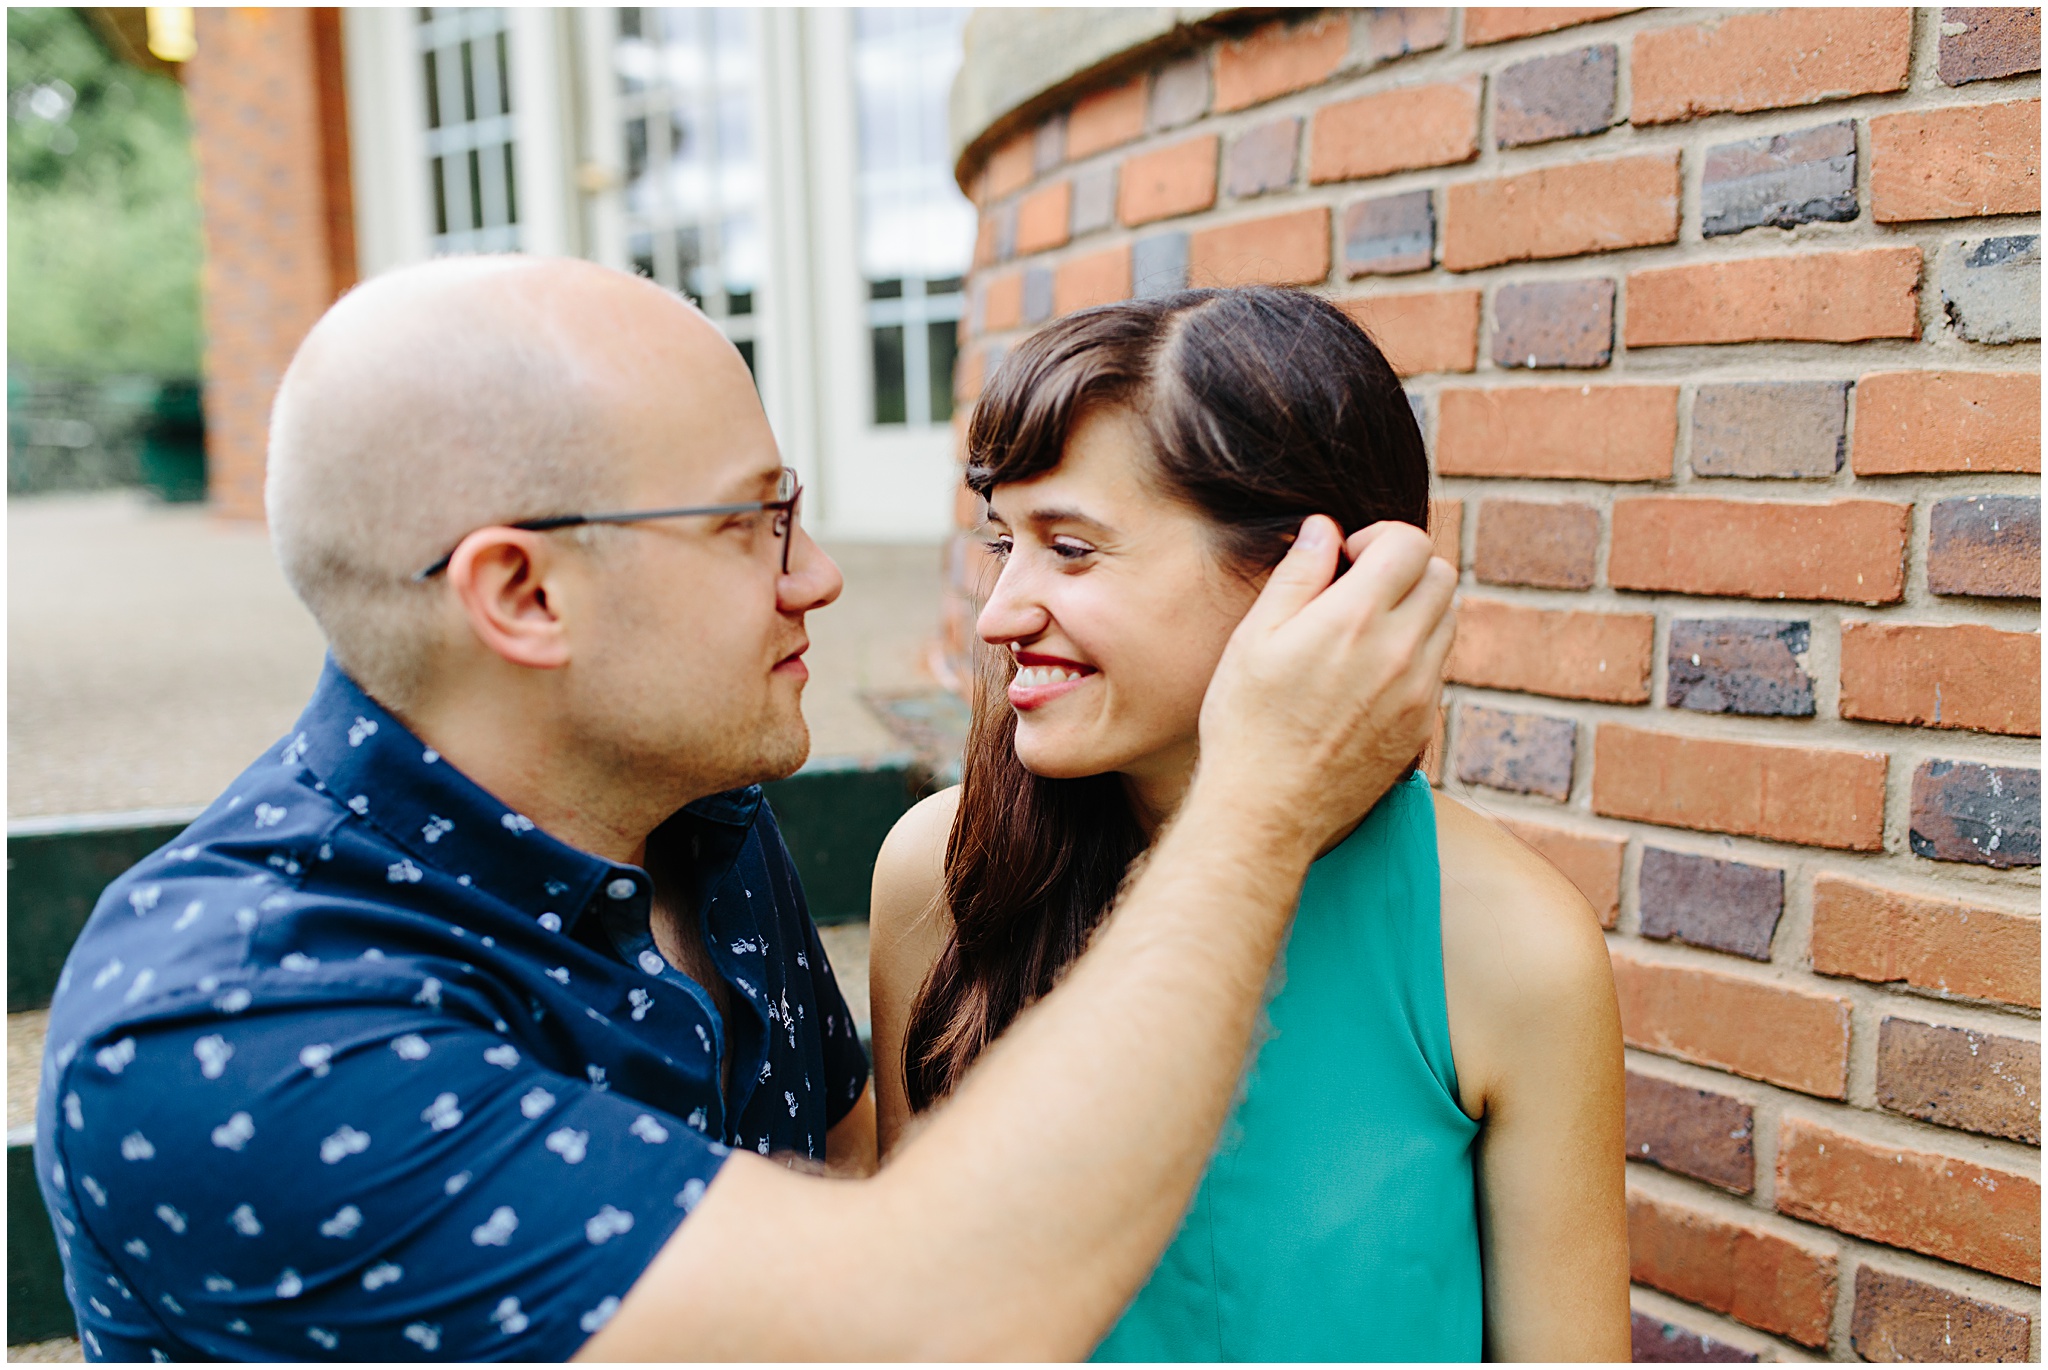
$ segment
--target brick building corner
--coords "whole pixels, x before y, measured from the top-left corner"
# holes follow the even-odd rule
[[[1409,384],[1436,467],[1435,537],[1462,572],[1459,630],[1434,778],[1490,810],[1577,881],[1607,926],[1628,1049],[1628,1159],[1637,1359],[2039,1359],[2040,1257],[2039,10],[1948,8],[1731,12],[1470,8],[1304,11],[1273,19],[1222,11],[1071,71],[961,139],[960,179],[982,214],[958,386],[964,410],[1007,348],[1039,322],[1093,304],[1196,285],[1275,283],[1326,293],[1370,329]],[[945,627],[955,674],[965,674],[975,588],[957,555]]]

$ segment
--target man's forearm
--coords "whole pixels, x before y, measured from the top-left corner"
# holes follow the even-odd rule
[[[1177,1228],[1233,1098],[1269,972],[1314,850],[1296,836],[1252,831],[1226,796],[1199,784],[1089,951],[1053,992],[1021,1017],[875,1180],[849,1183],[793,1175],[747,1154],[736,1154],[607,1330],[581,1353],[592,1358],[1058,1359],[1085,1356],[1138,1289]],[[805,1287],[794,1289],[733,1256],[768,1245],[796,1259]]]
[[[931,1265],[920,1285],[948,1290],[927,1328],[943,1340],[917,1349],[933,1354],[1047,1359],[1085,1355],[1139,1288],[1178,1226],[1234,1095],[1269,972],[1313,852],[1298,840],[1252,832],[1227,803],[1198,789],[1098,938],[1062,984],[1004,1034],[925,1130],[903,1148],[880,1180],[901,1217],[922,1209],[900,1256]]]

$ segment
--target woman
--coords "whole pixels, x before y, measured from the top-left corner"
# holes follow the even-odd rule
[[[1129,867],[1172,816],[1194,773],[1202,696],[1225,643],[1306,516],[1330,514],[1351,534],[1383,519],[1426,525],[1428,473],[1419,430],[1396,376],[1364,332],[1326,301],[1293,291],[1197,291],[1092,310],[1052,324],[1018,347],[991,382],[969,427],[969,484],[988,501],[990,548],[1000,569],[978,624],[991,668],[977,703],[961,786],[927,799],[897,824],[878,859],[872,917],[872,994],[881,1144],[885,1154],[1087,945]],[[1620,1035],[1604,940],[1586,901],[1556,871],[1501,829],[1412,772],[1312,868],[1269,996],[1267,1030],[1180,1234],[1097,1353],[1099,1359],[1628,1359]]]

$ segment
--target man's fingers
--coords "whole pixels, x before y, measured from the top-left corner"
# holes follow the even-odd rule
[[[1307,612],[1320,631],[1351,633],[1400,604],[1423,578],[1431,557],[1431,545],[1426,534],[1410,525],[1392,522],[1373,525],[1353,538],[1373,533],[1356,560]]]
[[[1289,619],[1329,587],[1336,570],[1341,531],[1335,521],[1321,514],[1307,518],[1289,551],[1277,565],[1239,628],[1257,631],[1268,630]]]
[[[1426,640],[1418,658],[1418,663],[1433,680],[1441,681],[1449,653],[1452,647],[1456,628],[1456,615],[1448,612],[1441,615]]]

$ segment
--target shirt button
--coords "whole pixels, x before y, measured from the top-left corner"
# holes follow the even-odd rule
[[[633,880],[622,877],[611,881],[606,887],[606,891],[609,897],[614,900],[624,900],[632,898],[637,891],[637,885]]]
[[[648,975],[659,975],[665,964],[662,957],[653,950],[643,950],[637,958],[641,967]]]

